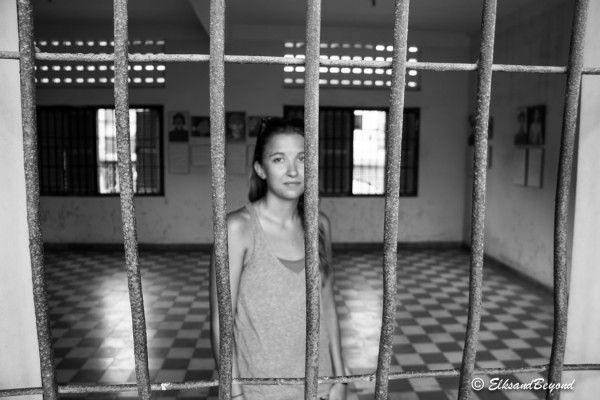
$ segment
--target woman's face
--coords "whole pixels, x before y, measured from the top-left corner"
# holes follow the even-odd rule
[[[267,182],[268,192],[283,199],[292,200],[298,199],[304,192],[304,137],[296,133],[282,133],[274,135],[270,138],[265,147],[261,163],[256,162],[254,166],[258,175]]]

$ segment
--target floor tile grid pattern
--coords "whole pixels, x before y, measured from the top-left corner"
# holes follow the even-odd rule
[[[48,251],[46,256],[51,326],[55,341],[55,352],[59,384],[74,383],[134,383],[131,324],[123,253],[114,251]],[[469,254],[461,249],[421,249],[398,251],[398,287],[395,336],[392,371],[419,371],[433,369],[459,368],[461,361],[467,315]],[[147,324],[150,376],[155,382],[211,379],[214,367],[210,345],[208,286],[209,253],[196,251],[148,251],[140,253]],[[493,268],[485,268],[484,273],[484,305],[477,357],[477,368],[511,368],[547,363],[550,351],[552,324],[552,310],[550,296]],[[382,255],[379,251],[338,251],[335,256],[335,298],[340,319],[345,362],[353,374],[372,373],[376,368],[382,305]],[[390,380],[389,399],[456,399],[458,377]],[[481,399],[542,399],[544,394],[531,391],[484,391],[471,397]],[[204,390],[156,393],[157,399],[200,398],[215,398],[216,390]],[[373,399],[374,383],[354,383],[351,388],[355,399]],[[503,376],[514,382],[528,382],[540,374],[522,374],[518,376]],[[87,395],[88,399],[136,397],[136,392],[118,395]]]

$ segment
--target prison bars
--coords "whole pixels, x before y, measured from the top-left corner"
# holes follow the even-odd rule
[[[481,290],[481,267],[477,258],[478,251],[476,242],[483,242],[481,213],[485,203],[485,157],[486,147],[480,144],[486,141],[485,131],[489,109],[489,91],[486,87],[491,81],[491,72],[495,70],[510,72],[568,73],[568,84],[563,125],[563,140],[561,144],[561,160],[557,193],[557,221],[555,227],[555,249],[556,253],[555,272],[558,278],[555,291],[556,303],[560,308],[555,321],[555,337],[550,365],[534,367],[536,370],[548,368],[550,372],[549,381],[556,382],[562,370],[598,369],[598,365],[588,364],[563,367],[564,341],[566,326],[565,265],[566,261],[564,249],[566,234],[566,225],[560,221],[565,218],[568,207],[568,189],[572,165],[573,142],[575,130],[575,117],[578,107],[577,100],[582,73],[598,73],[598,68],[584,70],[581,65],[583,35],[587,13],[587,0],[577,1],[569,64],[566,70],[560,67],[516,66],[494,66],[491,60],[491,48],[485,42],[485,32],[495,21],[495,0],[487,1],[484,6],[484,39],[482,43],[482,59],[489,57],[490,59],[476,65],[470,64],[448,64],[416,63],[421,69],[442,70],[470,70],[474,68],[480,71],[480,82],[478,92],[478,100],[475,161],[476,169],[474,196],[474,216],[480,219],[474,222],[474,246],[471,265],[472,272],[471,289]],[[28,223],[30,227],[30,239],[32,255],[32,267],[34,271],[34,290],[38,328],[38,335],[44,340],[40,340],[40,352],[42,356],[43,393],[49,398],[55,398],[58,390],[54,376],[55,372],[53,365],[43,361],[52,360],[47,354],[52,352],[47,317],[47,306],[43,278],[43,262],[39,218],[35,216],[39,211],[39,193],[37,173],[27,173]],[[19,5],[20,57],[22,66],[23,108],[23,121],[26,162],[26,171],[36,164],[35,133],[35,102],[33,38],[33,27],[31,21],[31,5],[25,0],[20,0]],[[216,240],[216,250],[222,254],[217,264],[223,278],[220,282],[219,307],[228,313],[220,323],[227,328],[227,318],[231,319],[230,299],[228,308],[226,299],[228,288],[226,227],[224,223],[225,204],[224,197],[224,147],[223,143],[224,127],[221,126],[211,147],[211,155],[217,164],[213,171],[213,208],[216,232],[219,236]],[[212,0],[211,8],[211,116],[223,116],[224,102],[223,94],[224,82],[223,66],[226,59],[223,50],[223,30],[224,4],[222,0]],[[124,216],[124,233],[126,233],[126,247],[132,312],[136,302],[138,310],[142,300],[137,261],[137,241],[135,237],[135,221],[127,216],[133,211],[133,204],[129,201],[133,191],[122,196],[122,212]],[[461,375],[460,398],[468,398],[468,377],[484,370],[474,370],[474,345],[478,328],[478,323],[476,314],[480,312],[481,302],[476,293],[469,301],[469,325]],[[125,41],[124,52],[122,41],[120,51],[114,55],[116,76],[120,76],[115,85],[116,106],[122,110],[128,110],[127,97],[127,67],[126,34],[127,20],[125,15],[118,30],[115,26],[115,43],[118,36]],[[136,350],[136,372],[138,393],[144,398],[149,398],[151,390],[155,390],[157,384],[151,385],[145,380],[143,371],[139,372],[138,365],[147,368],[147,351],[145,347],[145,327],[142,326],[144,341],[139,357]],[[308,372],[304,381],[291,379],[235,380],[246,384],[259,383],[281,384],[285,382],[314,385],[308,378]],[[410,374],[391,374],[392,378],[410,377],[414,378],[444,374],[457,375],[457,370],[444,370]],[[90,388],[94,391],[101,391],[105,388],[127,388],[131,385],[94,385],[81,387],[73,385],[60,387],[67,390],[71,389],[85,391]],[[389,365],[378,368],[376,380],[381,392],[388,389],[380,389],[389,378]],[[220,378],[219,384],[223,398],[229,398],[232,379],[230,377]],[[318,382],[346,382],[364,378],[371,380],[372,375],[354,377],[323,379]],[[384,286],[395,286],[395,280],[391,281],[387,262],[384,268]],[[0,396],[13,396],[20,390],[41,390],[37,388],[0,390]],[[128,131],[128,122],[123,114],[119,129],[122,135]],[[134,340],[137,346],[142,342],[138,337],[140,327],[134,321]],[[159,386],[163,390],[179,387],[176,383],[164,383]],[[380,360],[385,360],[389,350],[381,345]],[[128,149],[128,142],[122,140],[120,144],[120,154]],[[127,166],[121,168],[122,155],[119,160],[121,174],[127,179]],[[215,385],[213,381],[196,382],[198,387]],[[115,15],[118,8],[126,7],[126,0],[120,0],[120,4],[115,3]],[[307,290],[314,289],[315,281],[307,278]],[[487,373],[501,374],[512,370],[506,369],[487,371]],[[12,53],[2,52],[0,56],[13,59]],[[386,301],[384,315],[390,312],[390,305]],[[310,241],[316,241],[315,233],[307,235]],[[222,336],[232,335],[222,328]],[[319,64],[327,64],[328,60],[318,60]],[[390,250],[386,247],[385,256],[388,259]],[[133,231],[126,229],[125,225],[133,226]],[[308,398],[312,389],[308,388],[306,394]],[[253,57],[247,57],[245,62],[252,61]],[[78,55],[83,61],[87,55]],[[411,63],[402,62],[405,68]],[[36,282],[36,277],[41,277],[41,282]],[[311,97],[307,95],[307,103],[311,101]],[[143,321],[143,305],[140,313]],[[187,388],[195,384],[183,384]],[[313,57],[313,67],[317,64]],[[389,219],[386,212],[386,225]],[[382,338],[388,336],[382,332]],[[226,361],[231,362],[230,355]],[[395,101],[392,95],[392,106]],[[221,117],[214,121],[222,121]],[[47,334],[44,338],[44,329]],[[130,60],[136,57],[132,55]]]
[[[219,400],[229,399],[231,395],[232,372],[233,336],[233,323],[232,306],[229,275],[227,228],[225,217],[226,210],[225,181],[225,116],[224,105],[225,75],[224,70],[225,4],[224,0],[210,0],[210,62],[209,66],[210,82],[210,108],[211,128],[211,162],[212,196],[215,244],[214,248],[219,317]]]
[[[384,259],[383,272],[384,276],[382,324],[380,338],[375,391],[375,399],[380,400],[387,399],[390,364],[392,352],[395,324],[396,299],[397,287],[396,282],[399,196],[400,192],[400,173],[405,81],[408,28],[409,0],[396,0],[395,7],[394,42],[392,80],[392,85],[390,91],[390,107],[389,128],[386,135],[386,150],[388,154],[386,158],[386,188],[384,212]]]
[[[127,276],[132,320],[136,378],[139,398],[146,400],[151,398],[145,318],[141,278],[139,262],[135,212],[133,201],[134,195],[131,161],[129,126],[128,53],[128,23],[127,0],[114,0],[114,27],[115,59],[114,63],[115,77],[114,91],[117,140],[118,172],[119,177],[121,212],[122,217]]]
[[[319,266],[318,221],[319,191],[318,182],[319,110],[319,68],[321,13],[321,0],[308,0],[306,18],[306,58],[305,81],[305,177],[304,211],[305,225],[305,256],[306,264],[305,268],[306,292],[306,343],[305,366],[305,399],[316,399],[318,388],[319,349],[320,325],[320,290],[321,284]]]
[[[567,246],[569,203],[574,147],[583,65],[583,49],[588,6],[588,0],[576,0],[572,26],[572,31],[568,67],[566,97],[564,106],[562,132],[559,161],[558,179],[556,191],[554,233],[554,327],[548,379],[549,384],[555,384],[560,382],[566,344],[568,302],[567,293]],[[561,392],[548,390],[546,394],[547,399],[558,400]]]
[[[90,393],[108,393],[131,392],[137,390],[137,384],[92,384],[86,385],[76,384],[58,385],[58,394]],[[152,391],[187,390],[219,386],[218,380],[200,380],[196,381],[176,382],[158,382],[150,384]],[[434,370],[403,372],[390,372],[388,380],[407,379],[419,379],[431,377],[452,377],[461,375],[459,369]],[[518,368],[491,368],[475,369],[473,375],[504,375],[530,373],[538,373],[548,371],[549,364]],[[248,385],[301,385],[305,384],[305,378],[236,378],[231,382]],[[369,374],[325,377],[319,377],[319,383],[329,384],[334,383],[371,382],[376,381],[376,373]],[[43,387],[8,389],[0,390],[0,398],[18,396],[43,394]],[[600,364],[564,364],[563,371],[595,371],[600,370]]]
[[[31,260],[33,293],[41,371],[41,377],[44,397],[48,400],[58,400],[58,393],[54,363],[54,353],[52,345],[52,337],[49,323],[43,247],[43,241],[40,218],[40,196],[38,168],[38,148],[37,131],[34,47],[33,12],[30,2],[26,0],[18,0],[17,7],[19,32],[18,33],[20,60],[20,74],[22,118],[26,188],[27,221],[29,233],[29,244]]]
[[[224,63],[245,64],[305,66],[305,59],[299,58],[263,56],[224,55]],[[162,62],[197,62],[202,63],[210,61],[210,55],[202,54],[134,54],[129,54],[129,61],[139,63]],[[35,52],[35,59],[42,61],[64,61],[105,62],[114,61],[114,54],[70,53],[57,53]],[[479,68],[477,63],[453,63],[406,61],[406,68],[410,69],[440,72],[463,71],[477,71]],[[565,74],[569,71],[567,66],[561,66],[520,65],[512,64],[492,64],[492,72],[511,72],[549,74]],[[389,68],[393,65],[391,61],[345,60],[332,60],[319,58],[319,66],[374,68]],[[12,51],[0,51],[0,59],[20,59],[19,53]],[[586,67],[581,70],[583,75],[600,75],[600,67]]]
[[[467,400],[470,394],[472,375],[475,364],[481,318],[483,274],[484,240],[484,226],[485,218],[488,136],[488,127],[492,77],[493,54],[495,34],[496,10],[497,4],[496,0],[486,0],[483,5],[478,77],[474,162],[474,169],[472,199],[471,234],[470,280],[467,328],[463,352],[458,399]]]

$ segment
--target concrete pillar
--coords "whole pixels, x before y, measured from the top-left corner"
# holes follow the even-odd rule
[[[0,389],[31,387],[41,387],[40,365],[35,320],[26,210],[23,140],[21,121],[19,70],[19,60],[0,60],[0,264]],[[18,43],[16,1],[0,1],[0,49],[10,51],[18,51]],[[41,399],[41,395],[17,398]]]
[[[583,76],[577,166],[577,175],[571,279],[570,283],[567,339],[565,363],[600,363],[600,254],[597,247],[600,242],[600,156],[600,94],[600,76]],[[562,381],[567,383],[575,379],[575,390],[562,392],[561,399],[588,399],[597,398],[600,385],[600,370],[589,372],[564,372]],[[600,35],[600,0],[590,0],[586,37],[584,59],[584,67],[600,67],[600,48],[597,44],[597,39]]]

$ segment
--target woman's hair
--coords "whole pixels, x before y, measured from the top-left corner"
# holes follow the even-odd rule
[[[250,187],[248,197],[250,202],[254,202],[264,197],[267,192],[267,182],[258,175],[254,167],[254,163],[257,162],[262,165],[265,148],[273,136],[280,134],[298,134],[304,137],[304,125],[302,119],[272,118],[268,118],[261,121],[254,152],[250,182]],[[323,282],[331,275],[332,268],[327,256],[327,247],[324,228],[319,222],[319,266]],[[298,206],[298,213],[304,226],[304,193],[299,197]]]

